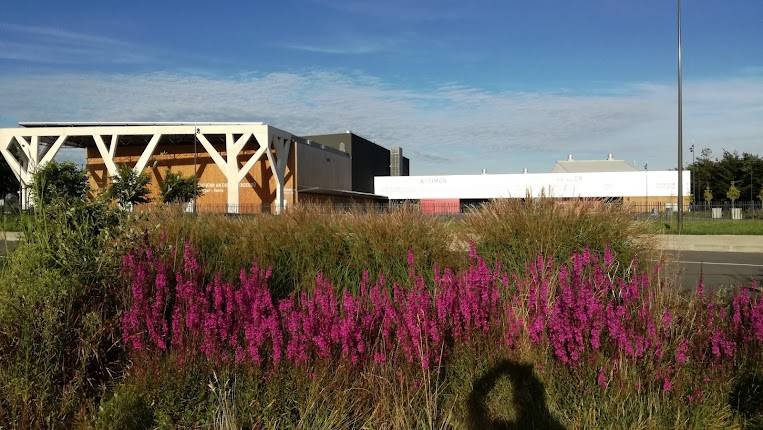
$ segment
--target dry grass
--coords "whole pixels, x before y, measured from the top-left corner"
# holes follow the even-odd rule
[[[527,262],[539,255],[553,257],[558,261],[564,261],[573,253],[588,247],[594,250],[602,250],[609,245],[623,265],[627,266],[632,258],[648,259],[650,244],[637,239],[649,230],[645,223],[634,220],[631,213],[621,206],[608,204],[595,200],[560,201],[548,198],[530,199],[523,200],[514,199],[494,201],[465,216],[463,232],[466,240],[474,240],[480,255],[493,260],[499,260],[511,270],[522,270]]]
[[[315,207],[306,207],[292,210],[283,215],[232,216],[210,215],[188,215],[163,208],[141,214],[135,228],[147,231],[151,241],[165,240],[181,248],[184,241],[189,241],[202,253],[201,258],[212,270],[230,278],[237,277],[241,267],[248,267],[255,259],[260,265],[273,267],[271,286],[277,295],[284,295],[295,289],[312,287],[316,274],[321,271],[340,286],[350,288],[356,287],[364,271],[368,270],[373,278],[380,273],[392,279],[405,279],[407,275],[406,257],[409,249],[414,252],[418,269],[430,269],[434,264],[459,266],[464,256],[449,249],[450,228],[448,222],[424,215],[410,207],[402,207],[387,213],[360,211],[329,211]]]

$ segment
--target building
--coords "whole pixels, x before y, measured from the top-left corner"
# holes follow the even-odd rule
[[[77,122],[51,123],[20,123],[18,128],[0,129],[0,151],[21,183],[26,202],[34,170],[52,160],[63,146],[84,148],[91,189],[96,192],[106,189],[118,172],[117,165],[125,164],[140,172],[147,172],[151,178],[150,187],[154,200],[158,199],[161,182],[168,171],[196,177],[205,191],[194,203],[197,211],[237,213],[279,212],[301,202],[320,203],[386,201],[386,197],[373,194],[373,178],[390,174],[390,151],[354,134],[323,135],[328,136],[346,136],[347,145],[329,137],[317,136],[328,144],[302,137],[263,123],[167,122]]]
[[[580,173],[603,172],[628,172],[639,171],[636,167],[624,160],[618,160],[614,158],[612,152],[603,160],[576,160],[571,153],[566,160],[557,161],[551,171],[553,173]]]
[[[374,177],[384,177],[392,175],[392,159],[399,162],[395,167],[399,176],[408,176],[410,160],[402,156],[402,149],[395,148],[391,151],[378,145],[371,141],[350,131],[342,133],[304,136],[307,140],[348,153],[351,157],[352,185],[351,189],[356,192],[369,193],[374,193]]]
[[[623,161],[614,159],[611,154],[605,160],[575,160],[570,156],[567,160],[557,162],[551,173],[447,175],[396,177],[392,176],[375,178],[375,193],[387,196],[392,201],[419,201],[423,210],[429,212],[458,212],[466,205],[477,204],[491,199],[537,197],[544,195],[549,197],[566,199],[583,198],[593,198],[634,204],[645,209],[677,206],[678,177],[676,171],[642,171]],[[690,171],[683,171],[683,195],[688,196],[690,192]]]

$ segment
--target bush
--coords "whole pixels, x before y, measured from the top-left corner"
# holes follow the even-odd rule
[[[109,430],[113,429],[134,430],[141,430],[153,428],[154,420],[153,412],[142,394],[134,387],[127,385],[123,385],[118,387],[110,399],[101,403],[96,423],[96,429]]]
[[[150,201],[150,191],[148,187],[150,180],[149,176],[143,172],[138,173],[127,165],[120,165],[118,169],[120,174],[114,178],[107,192],[108,196],[115,199],[119,203],[121,207],[131,209],[134,204],[146,203]]]
[[[199,196],[203,191],[202,187],[198,185],[196,177],[183,177],[180,173],[176,173],[168,170],[163,180],[160,185],[160,190],[164,203],[187,203]]]
[[[87,175],[85,171],[77,166],[72,162],[58,162],[52,161],[36,171],[33,176],[32,195],[35,206],[43,206],[58,200],[74,201],[81,200],[85,197],[89,190]]]
[[[118,340],[118,314],[123,291],[116,282],[123,244],[129,244],[129,239],[120,240],[120,215],[102,201],[73,201],[55,200],[50,204],[36,208],[36,213],[25,221],[23,240],[15,251],[10,254],[0,273],[0,412],[0,421],[23,427],[68,428],[77,419],[83,419],[93,413],[104,385],[120,374],[124,364]]]

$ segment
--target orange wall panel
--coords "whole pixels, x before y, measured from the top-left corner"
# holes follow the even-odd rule
[[[209,212],[225,212],[227,208],[227,179],[211,158],[202,148],[195,155],[190,145],[172,145],[159,143],[144,172],[149,174],[151,181],[149,185],[152,201],[161,201],[160,185],[167,171],[177,172],[185,176],[191,176],[195,174],[204,190],[202,195],[196,200],[197,210]],[[264,155],[253,167],[240,183],[239,200],[240,212],[258,212],[275,209],[276,182],[267,159]],[[110,182],[105,166],[97,148],[87,148],[87,168],[91,189],[96,193],[106,190]],[[296,195],[295,154],[292,150],[286,167],[284,197],[287,207],[296,204]],[[126,163],[131,166],[137,162],[144,148],[140,145],[125,145],[117,148],[114,160],[117,165]],[[240,167],[256,152],[256,149],[243,149],[238,158]],[[214,146],[225,160],[224,145]]]

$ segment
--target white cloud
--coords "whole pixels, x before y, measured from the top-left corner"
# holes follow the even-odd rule
[[[343,55],[362,55],[374,53],[386,50],[388,48],[381,44],[368,43],[364,44],[342,45],[320,45],[300,44],[296,43],[294,44],[286,44],[282,46],[285,48],[295,50],[322,54]]]
[[[0,59],[40,63],[67,64],[94,63],[142,63],[149,60],[145,50],[124,41],[97,35],[69,31],[51,27],[45,27],[4,23],[0,23]]]
[[[493,171],[517,171],[525,166],[534,171],[548,170],[554,160],[572,152],[581,157],[603,157],[609,152],[627,160],[649,161],[650,168],[669,168],[675,161],[675,88],[667,84],[637,84],[605,89],[594,94],[494,91],[452,84],[426,90],[395,87],[372,76],[316,72],[252,74],[221,78],[177,73],[125,74],[82,74],[0,75],[0,118],[30,121],[115,121],[132,120],[265,121],[298,134],[344,131],[349,128],[386,146],[400,145],[412,158],[415,173],[474,172],[484,166]],[[740,78],[687,82],[685,89],[685,145],[761,152],[763,146],[763,78],[748,75]]]

